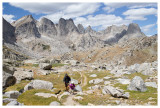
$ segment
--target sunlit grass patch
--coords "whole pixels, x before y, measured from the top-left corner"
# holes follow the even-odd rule
[[[12,86],[8,87],[5,91],[18,91],[24,88],[26,84],[27,85],[30,81],[22,80],[21,82]]]
[[[136,73],[128,74],[130,75],[126,74],[123,76],[125,76],[129,78],[130,79],[132,79],[136,76],[140,76],[144,81],[147,77],[148,79],[148,76],[141,74],[143,73],[137,72]]]
[[[19,101],[17,102],[24,103],[24,105],[48,105],[52,102],[55,101],[59,102],[57,98],[53,97],[47,98],[45,98],[41,96],[36,96],[35,93],[43,92],[44,93],[53,93],[51,91],[42,89],[36,90],[38,89],[31,89],[33,90],[29,90],[23,93],[19,96],[17,100]]]

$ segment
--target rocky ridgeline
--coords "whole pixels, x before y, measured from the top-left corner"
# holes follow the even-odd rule
[[[137,24],[131,23],[128,27],[124,25],[120,26],[113,25],[108,27],[104,30],[99,32],[95,31],[89,26],[85,29],[82,24],[75,25],[72,19],[67,19],[60,18],[58,24],[55,24],[50,20],[46,18],[43,18],[39,21],[35,20],[32,16],[33,15],[27,15],[10,24],[4,20],[3,23],[4,28],[8,28],[3,30],[3,37],[5,44],[16,44],[15,49],[13,46],[13,49],[17,51],[17,47],[19,47],[20,51],[19,52],[23,54],[25,54],[30,57],[33,57],[29,54],[24,52],[24,50],[28,50],[28,52],[32,52],[38,56],[33,56],[35,57],[63,54],[68,52],[79,51],[89,50],[94,47],[100,48],[100,47],[108,45],[112,45],[117,43],[120,41],[125,41],[131,38],[140,37],[144,37],[145,35],[141,32],[140,28]],[[48,49],[44,48],[44,45],[49,47]],[[6,31],[8,30],[9,32]],[[11,40],[13,41],[8,41]]]

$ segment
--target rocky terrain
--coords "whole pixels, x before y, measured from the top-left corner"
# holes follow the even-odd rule
[[[113,25],[102,31],[95,31],[89,26],[85,29],[82,24],[75,25],[72,19],[65,19],[61,18],[57,24],[46,18],[42,18],[39,22],[30,15],[21,18],[11,24],[4,19],[3,20],[3,105],[15,105],[19,106],[28,105],[47,105],[56,106],[65,105],[63,106],[72,105],[85,105],[89,106],[100,105],[121,105],[125,106],[132,105],[157,105],[158,72],[157,49],[157,35],[149,37],[142,33],[140,27],[136,24],[132,23],[127,26],[123,25],[119,26]],[[76,93],[66,92],[65,90],[63,78],[67,72],[76,85]]]

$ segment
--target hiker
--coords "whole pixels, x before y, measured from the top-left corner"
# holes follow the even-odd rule
[[[74,93],[75,90],[76,92],[75,87],[74,81],[72,81],[69,86],[71,91],[71,93],[75,94]]]
[[[70,79],[71,80],[67,73],[66,73],[63,79],[64,83],[65,83],[66,91],[70,90],[69,89],[68,85],[69,86]]]

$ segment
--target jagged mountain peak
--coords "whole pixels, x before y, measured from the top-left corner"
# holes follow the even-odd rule
[[[127,34],[140,33],[141,31],[141,30],[138,24],[134,23],[130,23],[132,24],[129,24],[127,31]]]
[[[34,18],[33,19],[32,15],[27,15],[25,16],[24,16],[16,21],[15,21],[11,24],[16,27],[17,27],[25,23],[30,22],[36,22]]]
[[[78,24],[77,26],[79,33],[83,33],[81,34],[85,33],[85,30],[82,24]]]

